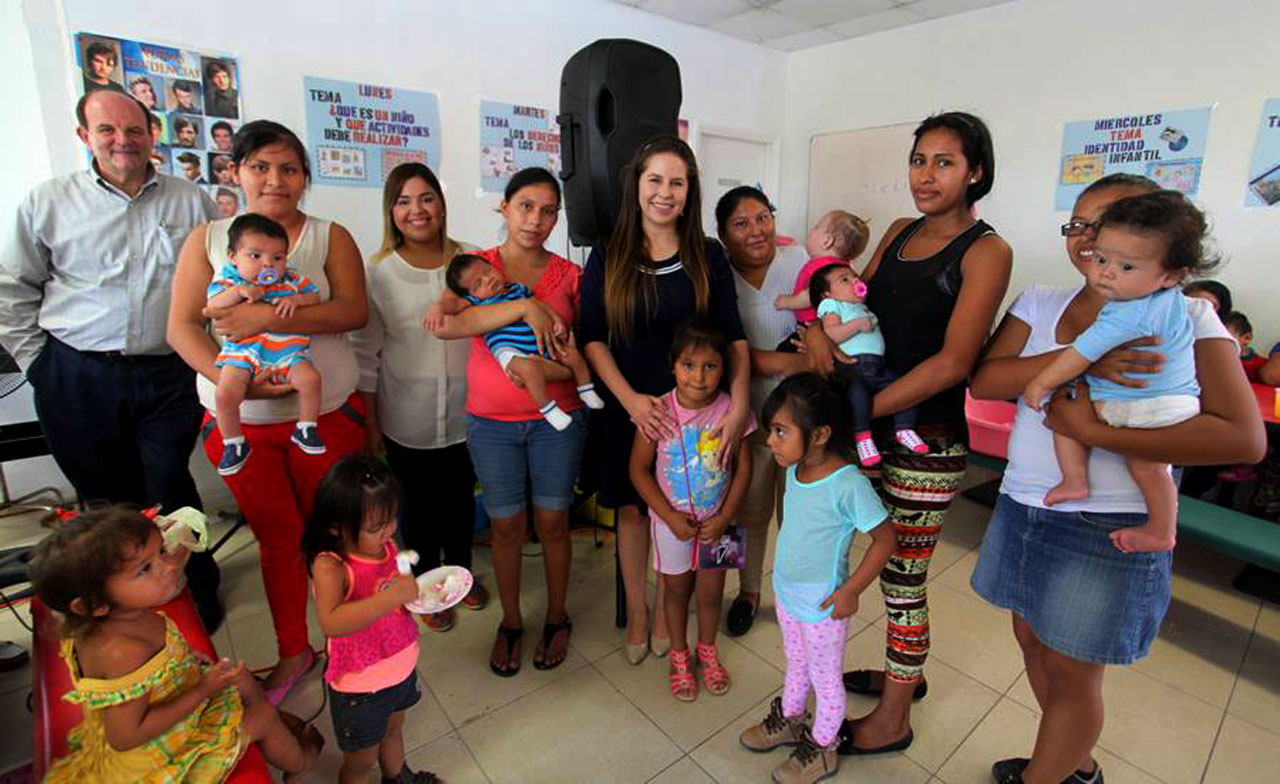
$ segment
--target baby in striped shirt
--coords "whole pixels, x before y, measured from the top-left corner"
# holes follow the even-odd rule
[[[552,360],[548,352],[539,352],[534,330],[522,319],[484,333],[483,338],[491,353],[513,382],[527,390],[543,417],[557,430],[565,430],[573,421],[547,393],[547,382],[573,379],[577,385],[577,396],[591,409],[603,408],[603,401],[594,389],[587,363],[571,340],[558,343],[561,360]],[[432,309],[437,317],[443,314],[453,315],[472,305],[485,305],[522,300],[532,296],[532,292],[523,284],[506,281],[496,268],[477,255],[460,253],[452,259],[446,272],[446,283],[449,290]]]
[[[298,392],[299,418],[290,440],[306,454],[319,455],[327,451],[316,426],[322,401],[322,380],[312,361],[309,334],[266,331],[237,341],[224,339],[214,365],[219,368],[216,398],[216,420],[223,438],[224,450],[217,469],[222,476],[235,475],[245,464],[251,451],[242,431],[239,409],[254,379],[269,378],[279,384],[288,382]],[[207,287],[207,305],[223,309],[245,302],[265,302],[273,306],[277,318],[290,319],[298,308],[320,303],[319,289],[308,279],[287,268],[288,236],[284,227],[266,216],[250,212],[235,219],[228,230],[228,261]]]

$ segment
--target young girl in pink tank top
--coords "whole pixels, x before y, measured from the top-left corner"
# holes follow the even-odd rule
[[[402,732],[406,712],[421,698],[417,683],[418,627],[404,604],[418,597],[418,585],[412,576],[399,574],[396,562],[397,549],[393,539],[402,491],[385,465],[365,456],[350,456],[336,462],[318,486],[313,513],[305,531],[302,544],[311,570],[318,620],[327,639],[328,665],[324,675],[336,740],[344,755],[340,782],[367,782],[376,762],[382,765],[382,782],[429,784],[440,780],[432,773],[411,771],[405,763]]]

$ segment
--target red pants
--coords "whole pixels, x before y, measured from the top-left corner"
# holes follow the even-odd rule
[[[324,455],[307,455],[289,440],[297,424],[291,421],[268,425],[243,425],[243,431],[252,452],[245,466],[235,475],[223,477],[259,544],[262,578],[281,658],[298,655],[308,647],[307,618],[307,570],[300,550],[304,523],[310,516],[316,490],[323,476],[338,458],[361,451],[364,445],[364,403],[355,393],[339,409],[318,418],[318,433],[328,448]],[[211,414],[206,414],[203,432],[205,453],[216,467],[223,453],[223,438]]]

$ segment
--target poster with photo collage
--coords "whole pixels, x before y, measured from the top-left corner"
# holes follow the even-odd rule
[[[82,92],[104,89],[130,94],[151,110],[152,162],[160,172],[186,178],[201,185],[216,201],[224,218],[238,212],[244,202],[239,188],[233,184],[230,171],[232,139],[242,120],[240,94],[241,78],[236,57],[88,33],[76,33],[73,38],[76,63],[81,72]]]

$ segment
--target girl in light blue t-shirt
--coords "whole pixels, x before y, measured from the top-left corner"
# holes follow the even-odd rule
[[[838,765],[836,751],[846,698],[841,671],[849,617],[857,611],[860,594],[879,574],[896,548],[896,535],[878,496],[857,466],[849,401],[817,374],[805,373],[786,378],[768,397],[761,416],[768,429],[767,443],[776,461],[787,469],[782,526],[776,544],[773,577],[777,616],[782,634],[786,664],[783,695],[773,700],[768,718],[742,733],[741,744],[754,751],[767,751],[787,744],[798,748],[775,772],[774,780],[794,780],[796,775],[820,765],[822,778],[835,772]],[[855,571],[849,572],[849,551],[856,531],[868,532],[873,540]],[[816,695],[816,708],[811,730],[804,710],[811,686]]]

